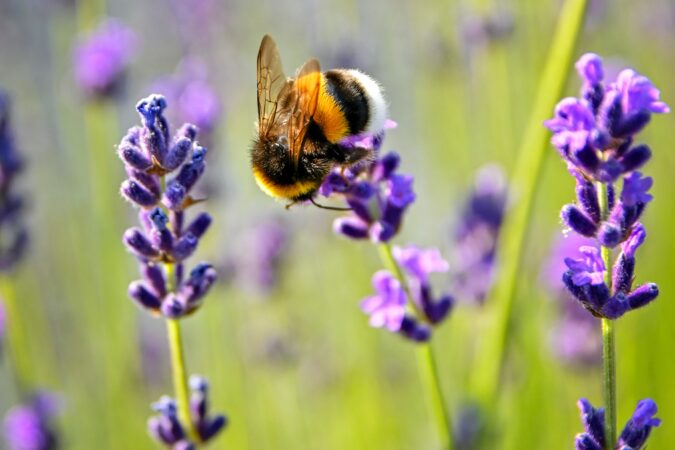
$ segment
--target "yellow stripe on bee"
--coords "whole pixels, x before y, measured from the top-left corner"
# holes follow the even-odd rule
[[[299,197],[309,193],[319,188],[315,182],[307,181],[298,181],[290,185],[279,185],[271,181],[261,172],[254,167],[253,174],[256,182],[262,191],[268,195],[275,198],[280,198],[293,200]]]
[[[316,111],[313,117],[314,121],[319,125],[328,141],[332,143],[336,143],[349,135],[349,126],[344,113],[338,104],[328,92],[326,85],[326,78],[322,73],[321,86],[319,93],[318,103]]]

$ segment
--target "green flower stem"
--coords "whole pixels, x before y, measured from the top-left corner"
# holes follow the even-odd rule
[[[442,450],[453,450],[452,425],[440,383],[434,354],[431,344],[427,342],[418,345],[418,362],[421,379],[427,393],[427,401],[431,410],[436,423],[436,427]],[[391,247],[388,243],[384,243],[379,246],[380,256],[386,268],[392,272],[401,283],[406,294],[409,308],[419,320],[426,321],[424,314],[415,303],[407,286],[401,269],[393,257]]]
[[[605,422],[606,432],[606,450],[612,450],[617,437],[616,426],[617,421],[616,398],[616,364],[615,341],[615,325],[613,320],[602,318],[603,361],[604,383]],[[606,184],[599,182],[595,185],[597,186],[601,216],[604,220],[608,214],[608,190]],[[605,283],[611,291],[612,289],[611,266],[611,249],[607,247],[601,246],[601,256],[606,269],[605,274]]]
[[[7,333],[7,351],[12,364],[14,382],[19,396],[21,398],[28,394],[31,371],[30,365],[27,357],[30,355],[19,309],[16,300],[16,295],[13,282],[5,277],[1,279],[2,293],[2,298],[6,311]]]
[[[484,409],[491,410],[499,387],[504,356],[506,351],[509,328],[515,298],[517,281],[521,273],[520,268],[526,235],[545,155],[549,148],[549,133],[541,124],[553,111],[556,103],[563,93],[578,38],[581,33],[587,0],[567,0],[562,8],[539,86],[530,118],[511,178],[511,196],[515,201],[505,221],[499,245],[498,264],[500,275],[486,311],[487,325],[483,330],[484,335],[472,370],[471,389]]]
[[[435,418],[437,431],[441,445],[441,449],[446,450],[453,450],[452,426],[440,383],[437,367],[431,343],[428,342],[418,345],[418,362],[420,374],[424,385],[426,386],[428,404]]]
[[[172,371],[172,375],[179,419],[187,431],[190,438],[198,443],[198,435],[195,430],[190,415],[189,394],[186,368],[180,323],[180,319],[167,319],[166,321]],[[175,265],[167,262],[164,266],[166,270],[167,286],[170,292],[175,290]]]

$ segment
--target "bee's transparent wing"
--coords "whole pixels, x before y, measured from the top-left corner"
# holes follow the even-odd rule
[[[282,93],[289,88],[289,84],[283,70],[279,53],[275,42],[269,35],[265,35],[261,42],[257,58],[257,92],[258,114],[258,125],[259,133],[266,134],[274,122],[277,111],[278,103]]]
[[[317,109],[318,102],[321,84],[321,73],[319,61],[315,59],[310,59],[300,68],[297,74],[297,78],[294,80],[291,93],[289,129],[288,137],[289,139],[291,159],[297,164],[303,150],[304,142],[308,126]]]

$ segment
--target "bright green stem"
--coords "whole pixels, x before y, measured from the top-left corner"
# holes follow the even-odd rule
[[[452,433],[452,426],[447,408],[442,392],[433,350],[430,343],[424,343],[419,346],[418,351],[418,359],[420,374],[427,391],[427,400],[435,418],[437,430],[442,450],[452,450],[453,446]]]
[[[452,450],[453,446],[452,433],[452,425],[440,383],[434,354],[430,343],[419,344],[418,359],[420,375],[427,394],[427,400],[434,418],[442,450]],[[409,307],[420,321],[426,321],[424,314],[414,302],[405,282],[404,274],[394,258],[390,244],[384,243],[379,246],[380,256],[384,264],[397,278],[401,283],[407,295]]]
[[[179,418],[189,435],[195,442],[199,442],[198,436],[192,422],[190,412],[188,383],[181,329],[179,319],[168,319],[166,320],[172,371],[172,375],[178,411]],[[168,291],[175,291],[175,271],[174,264],[169,263],[165,264]]]
[[[173,381],[177,404],[179,418],[184,427],[190,431],[190,435],[194,438],[194,432],[190,416],[189,403],[189,393],[188,389],[186,367],[180,325],[180,321],[176,319],[166,319],[171,360]]]
[[[16,294],[12,280],[3,277],[1,281],[2,287],[2,298],[6,311],[7,333],[7,348],[13,371],[13,376],[17,391],[21,398],[28,393],[31,371],[28,359],[29,351],[20,312],[17,303]]]
[[[605,422],[606,432],[606,450],[612,450],[616,440],[616,425],[617,421],[616,398],[616,364],[615,341],[615,324],[613,320],[602,318],[603,361],[604,383]],[[601,216],[604,220],[608,214],[608,189],[606,184],[598,182],[597,187]],[[606,269],[605,274],[605,283],[611,291],[612,290],[611,265],[611,249],[607,247],[601,246],[601,256]]]
[[[550,134],[541,123],[552,115],[556,103],[562,95],[570,68],[577,40],[581,32],[587,0],[567,0],[562,9],[538,88],[535,102],[511,178],[511,197],[514,201],[513,206],[506,218],[500,242],[498,267],[501,275],[496,285],[486,313],[488,323],[484,330],[485,337],[481,343],[472,373],[472,390],[484,408],[492,409],[494,400],[498,390],[515,296],[517,280],[522,273],[520,269],[526,235],[545,155],[550,151],[549,142]]]

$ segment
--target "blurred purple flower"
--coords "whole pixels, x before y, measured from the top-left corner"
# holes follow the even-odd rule
[[[53,450],[57,448],[57,439],[51,422],[58,409],[57,399],[51,394],[45,393],[38,393],[26,404],[15,406],[6,413],[4,420],[4,434],[9,450]]]
[[[189,385],[192,392],[190,399],[190,411],[192,419],[198,434],[200,442],[207,442],[223,430],[227,424],[227,419],[224,415],[220,414],[213,416],[209,415],[209,401],[208,397],[209,391],[209,385],[205,378],[198,375],[192,375],[189,381]]]
[[[277,219],[260,220],[254,225],[248,228],[237,242],[235,254],[228,256],[225,266],[229,268],[234,279],[241,287],[256,293],[269,294],[277,286],[279,272],[283,259],[288,248],[290,237],[288,227],[281,221]]]
[[[453,264],[455,268],[453,275],[454,289],[459,298],[475,302],[482,302],[492,286],[496,271],[495,262],[495,257],[497,245],[507,201],[507,187],[504,172],[499,166],[490,164],[483,167],[476,173],[474,186],[468,195],[460,214],[460,220],[455,229],[453,242],[454,252]]]
[[[370,316],[370,324],[374,327],[385,327],[392,332],[398,332],[401,328],[402,323],[405,315],[406,297],[400,282],[389,272],[382,270],[375,273],[373,277],[372,283],[377,295],[368,297],[361,302],[361,309]]]
[[[15,145],[14,137],[10,119],[10,99],[8,94],[0,88],[0,229],[2,236],[0,243],[0,273],[12,270],[25,254],[28,242],[28,232],[25,226],[23,215],[25,202],[23,196],[16,191],[15,179],[23,170],[24,162]]]
[[[203,139],[210,136],[212,132],[222,117],[222,104],[214,88],[209,82],[207,68],[203,63],[193,58],[187,58],[181,62],[177,71],[174,75],[168,76],[157,81],[151,90],[165,96],[168,103],[174,105],[172,118],[178,123],[187,122],[197,126]]]
[[[454,298],[447,293],[437,299],[433,298],[431,285],[429,281],[430,274],[437,272],[445,272],[449,269],[449,265],[441,256],[437,248],[422,249],[412,245],[406,247],[394,247],[392,251],[394,258],[407,275],[408,292],[413,296],[412,300],[423,315],[422,319],[431,324],[436,325],[442,322],[447,316],[454,303]]]
[[[137,41],[136,34],[118,20],[109,19],[100,24],[98,28],[79,42],[73,50],[73,60],[75,79],[80,88],[89,95],[104,97],[114,94],[119,88],[133,56]]]

